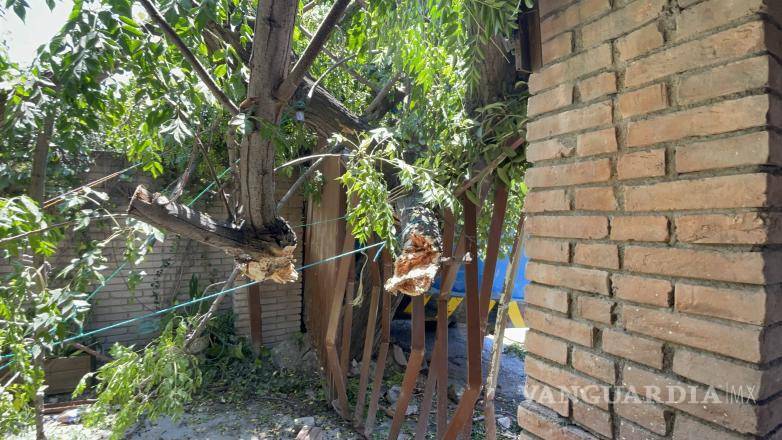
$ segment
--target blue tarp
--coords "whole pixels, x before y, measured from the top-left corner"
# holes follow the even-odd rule
[[[509,259],[505,258],[497,261],[492,291],[492,299],[498,300],[504,288],[505,274],[509,265]],[[528,282],[525,276],[525,270],[528,260],[527,255],[523,254],[514,283],[514,287],[512,297],[513,301],[520,301],[524,299],[524,288]],[[450,296],[463,297],[465,293],[465,272],[463,264],[457,274],[457,276]],[[430,292],[433,294],[439,294],[440,282],[439,276],[435,281]],[[484,269],[484,261],[478,259],[479,285],[483,275]]]

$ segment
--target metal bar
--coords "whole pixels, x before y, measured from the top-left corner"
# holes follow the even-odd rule
[[[375,373],[372,390],[364,432],[366,437],[371,437],[375,422],[381,386],[387,358],[390,340],[390,294],[383,289],[382,296],[381,327],[381,334],[379,352],[377,359]],[[390,255],[387,250],[383,250],[383,281],[393,273],[393,264]]]
[[[494,400],[500,368],[505,329],[509,306],[516,276],[522,255],[524,226],[524,216],[522,215],[519,220],[510,258],[511,260],[505,276],[503,292],[500,299],[497,313],[492,351],[489,370],[486,380],[484,409],[485,415],[486,439],[491,440],[496,439],[496,420]]]
[[[423,362],[425,349],[425,306],[422,294],[411,299],[413,306],[411,340],[411,352],[409,356],[401,388],[400,396],[396,403],[394,414],[389,432],[388,438],[392,440],[397,438],[406,417],[406,411],[410,400]]]
[[[364,412],[372,353],[374,338],[375,334],[381,285],[381,278],[379,266],[376,262],[369,260],[372,285],[367,325],[364,342],[357,400],[354,415],[354,421],[357,425],[361,423],[364,417]]]
[[[480,290],[480,322],[482,335],[485,331],[488,318],[488,308],[491,297],[495,271],[498,257],[503,225],[507,208],[508,191],[506,185],[498,178],[496,182],[493,211],[488,235],[486,255],[484,262],[484,267]]]
[[[454,439],[463,429],[468,419],[470,419],[481,388],[482,376],[481,365],[482,333],[480,327],[480,301],[478,289],[478,277],[477,264],[468,264],[465,270],[466,291],[465,298],[467,305],[467,386],[458,405],[455,413],[447,429],[444,437],[448,439]],[[462,200],[464,211],[464,231],[467,249],[471,256],[477,256],[477,220],[476,207],[466,196]]]
[[[345,292],[347,287],[349,269],[353,259],[352,257],[339,260],[336,279],[336,289],[330,307],[326,336],[326,345],[327,363],[329,368],[328,372],[330,376],[337,395],[338,405],[337,411],[344,419],[349,420],[350,416],[348,409],[348,403],[346,391],[346,385],[341,371],[339,355],[336,345],[336,340]],[[342,248],[343,253],[350,252],[353,248],[354,244],[354,240],[349,231],[346,231]]]
[[[443,352],[443,336],[447,337],[447,328],[448,324],[447,313],[447,307],[448,295],[451,287],[442,285],[437,300],[437,318],[436,337],[424,391],[415,434],[415,439],[424,439],[428,428],[431,408],[436,385],[442,380],[440,372],[445,370],[447,378],[447,351],[445,356],[446,362],[442,362],[443,356],[439,355]],[[453,246],[455,231],[455,223],[453,215],[450,211],[446,211],[444,218],[443,243],[443,259],[453,259]],[[448,266],[442,265],[440,270],[442,274],[448,271]]]

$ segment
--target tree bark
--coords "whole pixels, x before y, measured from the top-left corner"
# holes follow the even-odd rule
[[[209,215],[195,211],[184,205],[172,202],[162,195],[149,193],[143,186],[139,186],[135,192],[128,208],[128,214],[154,226],[223,250],[234,257],[245,274],[254,280],[270,279],[279,283],[292,282],[298,278],[290,257],[296,245],[296,236],[285,221],[277,219],[266,224],[263,229],[251,230],[247,228],[238,229],[213,219]]]
[[[29,196],[43,205],[45,191],[46,173],[46,169],[48,161],[49,147],[50,142],[53,131],[54,119],[54,114],[50,113],[45,116],[35,142],[32,161],[32,166]]]
[[[420,195],[416,193],[402,198],[397,205],[397,209],[402,227],[402,253],[394,263],[394,274],[385,284],[385,288],[391,292],[399,292],[412,296],[422,295],[428,292],[440,267],[440,263],[442,252],[442,237],[439,218],[435,212],[422,203]]]

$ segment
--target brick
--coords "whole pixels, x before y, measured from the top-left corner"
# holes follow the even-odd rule
[[[527,170],[525,175],[527,185],[532,188],[573,185],[609,181],[611,174],[610,160],[606,159],[599,159],[595,160],[579,162],[561,165],[542,167],[537,167]]]
[[[708,286],[702,286],[680,282],[675,285],[675,309],[681,312],[699,315],[716,317],[741,322],[758,325],[770,324],[779,320],[782,310],[779,310],[780,303],[775,290],[767,291],[765,287],[744,289],[721,288]]]
[[[578,316],[588,320],[602,323],[610,325],[612,322],[612,311],[613,303],[608,301],[588,296],[578,296],[576,308]]]
[[[719,430],[710,426],[690,418],[681,416],[677,416],[675,420],[672,439],[677,440],[707,439],[710,440],[746,440],[746,437],[740,435],[735,433],[731,433],[723,430]]]
[[[616,396],[614,408],[618,415],[635,423],[653,432],[664,436],[667,432],[665,410],[661,407],[648,401],[643,400],[637,395],[623,391],[619,391]]]
[[[779,149],[774,146],[780,144],[780,136],[767,132],[760,132],[740,136],[697,143],[687,146],[676,147],[675,154],[676,172],[684,173],[707,170],[729,168],[752,165],[782,165],[782,158]]]
[[[582,43],[586,48],[595,44],[613,39],[623,34],[638,28],[646,23],[659,17],[666,4],[666,0],[636,0],[625,7],[616,10],[604,17],[582,28]]]
[[[637,57],[664,45],[663,35],[658,28],[658,24],[654,22],[632,32],[626,36],[618,39],[616,43],[619,53],[619,60],[626,61]]]
[[[686,104],[748,90],[758,89],[769,85],[772,77],[772,68],[777,69],[778,63],[766,55],[715,67],[707,71],[688,76],[682,80],[677,89],[677,95],[679,103]]]
[[[709,0],[684,10],[676,18],[676,23],[675,40],[681,40],[702,32],[718,27],[745,16],[758,13],[763,8],[763,0]]]
[[[768,206],[779,199],[779,191],[776,189],[780,183],[776,177],[761,173],[747,174],[657,183],[649,185],[625,187],[624,195],[626,211],[657,211],[691,209],[748,208]]]
[[[568,84],[563,84],[555,88],[542,93],[531,96],[528,101],[528,115],[533,116],[552,111],[568,106],[573,103],[573,86]]]
[[[624,268],[631,271],[713,280],[753,284],[778,283],[780,276],[772,273],[766,274],[765,267],[773,262],[767,260],[763,252],[740,251],[732,252],[671,248],[653,248],[637,246],[627,246],[624,252]],[[779,258],[773,253],[769,253],[769,260],[773,257]]]
[[[543,212],[566,211],[570,209],[570,203],[564,190],[552,190],[550,191],[533,191],[527,194],[524,200],[524,205],[525,211],[533,213],[538,212]]]
[[[573,395],[584,402],[598,407],[605,410],[608,410],[608,400],[605,391],[610,388],[608,385],[602,385],[599,381],[576,374],[557,366],[552,365],[533,358],[526,359],[526,373],[530,376],[553,387]]]
[[[611,278],[612,289],[614,297],[629,301],[663,307],[669,307],[673,290],[673,286],[670,281],[622,274],[614,274]]]
[[[765,370],[761,370],[742,364],[732,362],[685,349],[677,349],[674,355],[672,368],[674,373],[687,378],[716,388],[740,397],[756,400],[763,400],[782,390],[782,366],[776,366]]]
[[[599,74],[586,79],[581,80],[578,84],[577,88],[581,101],[584,102],[590,101],[606,95],[617,93],[616,74],[608,72]]]
[[[668,219],[663,216],[617,216],[611,218],[611,231],[610,236],[611,240],[624,241],[637,241],[660,242],[668,241],[669,237],[668,224]]]
[[[608,295],[609,291],[608,282],[608,275],[605,271],[566,266],[557,266],[534,262],[529,262],[526,269],[526,275],[529,280],[543,284],[569,288],[577,290]]]
[[[663,438],[623,419],[619,419],[619,439],[624,440],[661,440]]]
[[[630,64],[627,68],[625,78],[625,87],[634,87],[670,75],[719,63],[747,54],[766,49],[765,34],[762,22],[752,22],[697,40],[682,44],[637,60]]]
[[[663,311],[633,306],[624,306],[622,312],[623,323],[628,330],[675,343],[708,351],[751,362],[759,362],[767,357],[764,352],[766,347],[761,346],[761,332],[759,328],[745,327],[734,327],[727,325]]]
[[[575,246],[574,261],[576,264],[606,268],[611,269],[619,269],[618,249],[616,245],[599,243],[579,243]]]
[[[570,54],[572,51],[573,41],[573,34],[570,32],[560,34],[560,35],[542,44],[542,61],[544,65]]]
[[[612,104],[609,100],[587,106],[582,108],[571,110],[548,116],[542,117],[527,124],[527,137],[528,141],[533,141],[563,134],[611,124],[612,122]]]
[[[525,252],[530,259],[537,260],[541,260],[559,262],[568,262],[569,258],[569,243],[564,241],[558,241],[535,238],[531,238],[526,241]]]
[[[616,210],[617,204],[612,187],[596,187],[592,188],[577,188],[575,191],[575,206],[577,210],[598,211],[611,211]]]
[[[536,380],[528,377],[525,382],[524,387],[525,398],[532,400],[554,411],[564,417],[570,416],[570,400],[568,396],[561,391]]]
[[[538,215],[528,219],[527,224],[527,232],[532,235],[537,236],[564,238],[577,238],[594,239],[605,238],[608,233],[608,221],[606,217],[596,216],[548,216]]]
[[[692,136],[705,136],[767,125],[767,116],[772,108],[769,96],[752,96],[735,100],[722,102],[715,104],[663,115],[648,119],[629,123],[628,129],[627,146],[635,147],[676,140]]]
[[[605,352],[611,354],[656,368],[662,368],[663,362],[663,344],[659,342],[622,332],[607,329],[602,332],[602,347]]]
[[[739,432],[765,434],[768,428],[761,424],[754,405],[731,401],[723,398],[716,402],[710,400],[703,389],[690,387],[689,385],[671,378],[630,366],[625,366],[623,373],[623,382],[625,386],[632,387],[645,397],[657,401],[663,402],[681,411]],[[694,395],[692,399],[687,396],[681,398],[682,391]]]
[[[544,335],[535,331],[529,331],[526,336],[525,343],[525,347],[529,353],[545,358],[563,365],[567,363],[568,347],[566,343],[561,341]]]
[[[579,156],[586,156],[617,151],[618,148],[617,143],[615,129],[613,128],[609,128],[580,135],[577,138],[577,144],[576,151]]]
[[[565,291],[535,284],[529,284],[525,287],[524,294],[524,299],[526,303],[553,310],[564,313],[568,313],[569,305],[568,295]]]
[[[622,180],[640,178],[657,177],[665,175],[666,171],[665,162],[665,149],[657,149],[655,150],[630,153],[620,155],[617,161],[617,177]]]
[[[669,105],[667,93],[667,88],[665,84],[655,84],[650,86],[637,90],[631,92],[623,93],[618,96],[618,109],[622,118],[628,118],[633,116],[645,114],[664,109]]]
[[[575,369],[609,384],[615,383],[616,374],[614,361],[607,358],[587,351],[579,348],[574,348],[573,353],[573,358],[572,362]]]
[[[566,440],[595,440],[595,437],[574,427],[567,426],[563,426],[560,418],[552,411],[530,401],[526,401],[519,404],[517,415],[519,426],[525,430],[530,432],[539,437],[547,439]]]
[[[782,215],[775,213],[752,212],[744,213],[720,214],[688,215],[680,216],[675,218],[677,240],[683,242],[705,244],[761,244],[782,243]]]
[[[593,346],[594,327],[591,325],[552,315],[533,308],[527,308],[525,318],[531,330],[535,330],[565,339],[589,347]]]
[[[574,152],[576,148],[564,146],[559,138],[545,141],[531,143],[527,146],[526,155],[527,160],[531,162],[536,162],[544,160],[564,158],[571,156]]]
[[[593,432],[603,435],[607,437],[611,437],[613,432],[611,421],[611,415],[607,412],[581,402],[581,401],[573,400],[572,405],[573,419],[582,426]]]
[[[549,0],[537,5],[539,9],[540,16],[544,17],[555,11],[556,11],[574,2],[574,0]]]
[[[529,84],[530,93],[535,94],[541,91],[573,80],[612,65],[612,55],[610,45],[606,44],[587,51],[582,52],[563,61],[544,68],[530,77]]]
[[[542,20],[540,24],[541,36],[543,41],[548,40],[559,33],[569,30],[588,20],[601,14],[611,9],[610,4],[608,0],[584,0],[578,2],[557,14]]]

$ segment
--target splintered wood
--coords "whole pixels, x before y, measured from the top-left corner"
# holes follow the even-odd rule
[[[275,218],[264,226],[263,230],[250,231],[248,227],[238,228],[233,225],[218,221],[205,213],[199,212],[185,205],[177,203],[158,193],[151,194],[144,186],[139,186],[134,193],[127,211],[129,215],[157,227],[220,249],[233,256],[245,275],[255,281],[271,280],[278,283],[289,283],[297,280],[298,276],[293,263],[297,240],[296,235],[287,222],[280,218]]]
[[[401,255],[396,260],[394,264],[394,275],[386,282],[385,287],[389,292],[400,292],[412,296],[418,296],[428,292],[440,268],[442,250],[441,239],[438,220],[431,210],[425,208],[417,207],[411,209],[405,233],[403,233],[404,243]]]

